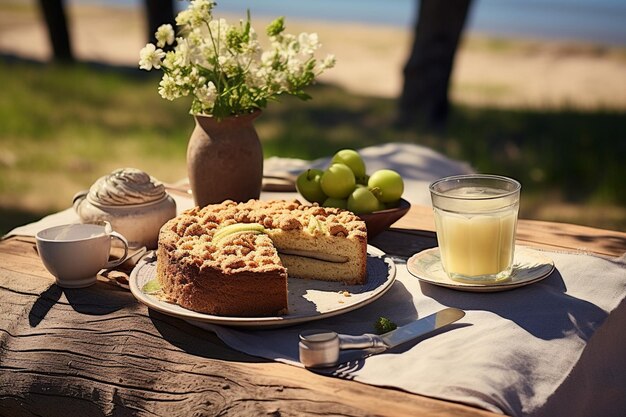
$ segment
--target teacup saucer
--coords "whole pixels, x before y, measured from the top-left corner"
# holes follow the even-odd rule
[[[524,246],[516,246],[512,276],[507,280],[495,283],[468,283],[456,281],[449,278],[443,268],[438,247],[425,250],[414,255],[407,261],[407,267],[409,272],[423,282],[463,291],[478,292],[492,292],[508,290],[537,282],[549,276],[554,269],[554,261],[542,253]]]

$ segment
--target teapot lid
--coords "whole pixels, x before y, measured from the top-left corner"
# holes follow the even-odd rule
[[[120,206],[142,204],[154,202],[165,198],[166,194],[165,188],[162,183],[143,171],[135,168],[121,168],[115,170],[111,173],[100,178],[91,186],[88,194],[87,199],[94,203],[104,206]]]

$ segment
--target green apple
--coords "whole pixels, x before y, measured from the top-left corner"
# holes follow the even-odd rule
[[[327,195],[322,190],[320,182],[323,171],[318,169],[308,169],[300,174],[297,178],[296,183],[296,189],[306,200],[312,203],[315,202],[321,204],[327,199]]]
[[[368,180],[368,187],[381,202],[386,203],[390,203],[398,201],[401,197],[404,189],[404,183],[400,174],[395,171],[387,169],[383,169],[373,173]]]
[[[347,201],[347,209],[357,214],[365,214],[373,212],[379,209],[380,203],[374,195],[368,188],[364,187],[357,187],[350,195]]]
[[[356,184],[355,177],[351,169],[347,165],[339,163],[335,163],[325,170],[321,177],[320,182],[322,191],[329,197],[340,199],[346,199],[355,188]]]
[[[343,199],[333,198],[332,197],[325,200],[322,205],[324,207],[333,207],[343,209],[347,209],[347,199]]]
[[[352,149],[342,149],[333,156],[331,160],[331,164],[336,163],[341,163],[347,166],[351,169],[354,174],[355,178],[364,178],[366,175],[366,168],[364,162],[358,152]]]

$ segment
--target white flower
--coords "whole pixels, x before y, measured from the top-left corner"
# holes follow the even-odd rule
[[[190,20],[191,20],[191,14],[192,14],[191,10],[187,9],[182,11],[177,15],[175,20],[177,25],[180,26],[188,25]]]
[[[288,91],[289,87],[287,74],[283,72],[273,72],[272,75],[273,82],[275,83],[276,90],[278,93],[282,93]]]
[[[240,21],[237,25],[231,25],[224,19],[214,19],[212,12],[216,2],[209,0],[192,0],[187,9],[180,12],[175,20],[180,27],[178,38],[172,25],[161,25],[155,34],[157,44],[147,44],[140,52],[139,67],[147,70],[160,69],[164,72],[157,91],[164,98],[170,100],[185,96],[192,96],[191,113],[212,115],[219,119],[230,115],[247,113],[264,107],[281,94],[291,94],[303,97],[303,89],[314,82],[315,78],[336,62],[332,54],[320,61],[314,56],[320,45],[317,34],[302,33],[296,36],[284,32],[284,19],[275,20],[281,25],[263,33],[269,33],[268,46],[265,50],[257,38],[257,32],[251,27],[249,19]],[[165,53],[161,48],[173,44],[173,49]]]
[[[140,58],[139,63],[140,69],[151,70],[152,68],[159,69],[161,66],[161,60],[165,57],[165,53],[162,49],[157,49],[154,44],[148,43],[140,52]]]
[[[177,38],[177,45],[174,51],[175,58],[173,62],[174,66],[182,68],[195,65],[200,65],[204,62],[203,50],[200,46],[196,45],[188,39],[182,38]]]
[[[158,91],[161,96],[162,97],[171,101],[181,96],[180,92],[175,79],[165,73],[160,82]]]
[[[268,70],[265,68],[259,68],[261,69],[252,70],[248,72],[247,77],[247,83],[251,86],[257,88],[261,88],[265,85],[268,74]]]
[[[193,67],[190,72],[185,78],[184,76],[184,81],[186,84],[193,85],[201,85],[205,83],[206,81],[205,77],[202,77],[199,73],[198,69],[195,67]]]
[[[203,85],[197,89],[196,96],[205,106],[205,107],[212,108],[214,104],[217,97],[217,89],[215,85],[211,80],[207,85]]]
[[[209,23],[209,27],[210,33],[215,39],[215,41],[220,48],[220,53],[227,50],[227,36],[230,26],[224,18],[217,20],[213,20]]]
[[[245,54],[249,54],[258,55],[261,50],[261,46],[258,40],[255,30],[251,27],[250,29],[249,40],[246,44],[242,45],[243,47],[243,51]]]
[[[199,26],[206,22],[210,21],[212,18],[212,10],[215,5],[215,2],[208,0],[192,0],[187,10],[182,11],[177,15],[176,20],[177,25],[183,26],[184,25],[195,27]]]
[[[190,10],[195,14],[210,18],[212,17],[212,10],[216,4],[216,2],[209,0],[192,0],[190,6]]]
[[[322,67],[325,69],[332,68],[334,67],[336,63],[336,59],[334,55],[330,54],[326,56],[322,64]]]
[[[271,66],[274,60],[275,53],[272,51],[264,51],[261,55],[261,61],[262,65]]]
[[[201,46],[205,44],[206,41],[205,34],[200,28],[194,28],[194,29],[187,32],[185,37],[179,39],[186,39],[189,43],[197,46]]]
[[[169,24],[160,25],[155,34],[155,38],[157,39],[157,46],[162,48],[166,45],[172,45],[174,41],[175,37],[175,33],[173,27]]]
[[[293,74],[300,74],[303,68],[303,61],[302,61],[296,56],[292,56],[287,63],[287,68],[289,72]]]
[[[306,33],[301,33],[298,37],[299,48],[301,53],[307,55],[312,55],[320,46],[317,33],[310,34]]]

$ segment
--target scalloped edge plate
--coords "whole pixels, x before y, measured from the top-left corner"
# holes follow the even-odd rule
[[[407,268],[410,273],[421,281],[436,285],[461,291],[480,292],[495,292],[508,290],[532,284],[549,276],[555,268],[553,260],[549,258],[540,252],[524,246],[516,246],[515,251],[513,269],[511,276],[508,280],[496,283],[487,284],[458,282],[449,278],[443,268],[438,247],[425,250],[415,254],[407,261]]]

